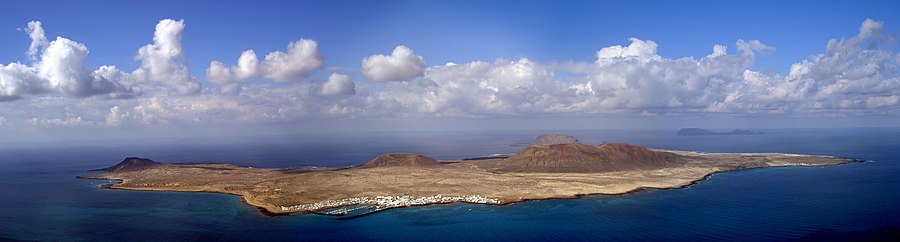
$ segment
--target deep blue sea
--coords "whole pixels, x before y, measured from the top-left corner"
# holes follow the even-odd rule
[[[239,137],[61,142],[0,148],[0,240],[73,241],[122,241],[237,240],[252,241],[391,240],[479,241],[514,240],[840,240],[897,239],[900,232],[900,129],[765,129],[766,135],[677,137],[674,130],[606,130],[506,131],[435,133],[353,133],[280,137]],[[502,206],[455,204],[393,209],[351,220],[341,220],[319,215],[264,216],[235,196],[219,194],[103,190],[96,187],[104,181],[74,179],[86,170],[112,165],[127,156],[140,156],[166,162],[225,162],[254,167],[347,166],[362,163],[383,152],[417,152],[441,159],[453,159],[499,153],[513,153],[522,148],[509,145],[528,142],[536,136],[548,132],[560,132],[577,136],[583,143],[626,142],[654,148],[722,152],[784,152],[829,155],[858,158],[873,161],[826,167],[793,167],[756,169],[718,174],[685,189],[649,190],[614,196],[595,195],[576,199],[542,200]]]

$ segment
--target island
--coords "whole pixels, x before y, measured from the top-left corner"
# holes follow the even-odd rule
[[[293,213],[318,213],[346,218],[359,216],[393,208],[458,202],[499,205],[538,199],[576,198],[584,195],[599,194],[622,194],[648,188],[663,189],[684,187],[704,179],[714,173],[753,168],[788,166],[822,166],[846,163],[853,160],[828,156],[774,153],[714,153],[653,149],[624,143],[584,144],[565,137],[547,138],[549,144],[532,144],[518,153],[507,156],[469,160],[437,160],[421,154],[403,153],[384,154],[358,166],[342,168],[254,168],[225,164],[191,164],[163,163],[144,158],[130,157],[111,167],[101,169],[78,178],[114,180],[120,181],[103,187],[111,189],[154,191],[206,192],[240,195],[245,203],[256,207],[267,215],[283,215]]]
[[[531,144],[540,145],[565,144],[570,144],[579,143],[579,140],[573,136],[561,134],[545,134],[537,137],[535,139]]]
[[[762,132],[748,130],[744,129],[735,129],[730,132],[715,132],[708,130],[700,128],[683,128],[678,131],[677,136],[693,136],[716,135],[755,135],[766,134]]]
[[[534,145],[541,145],[562,144],[579,143],[579,140],[573,136],[561,134],[546,134],[536,137],[531,143],[519,143],[509,145],[511,146],[517,146],[526,147]]]

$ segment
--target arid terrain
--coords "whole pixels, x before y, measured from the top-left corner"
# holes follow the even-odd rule
[[[241,196],[245,202],[271,214],[316,212],[343,207],[361,205],[371,206],[376,211],[398,207],[456,202],[491,204],[504,204],[536,199],[571,198],[589,194],[620,194],[646,188],[676,188],[689,185],[713,173],[752,168],[783,166],[820,166],[844,163],[849,159],[821,156],[769,153],[707,153],[650,149],[627,144],[592,145],[569,143],[547,145],[535,144],[508,158],[473,160],[435,160],[423,155],[399,153],[382,155],[362,165],[348,168],[284,168],[251,168],[225,164],[167,164],[139,158],[128,158],[119,164],[103,170],[108,172],[80,176],[89,179],[109,179],[122,181],[107,187],[114,189],[227,193]]]

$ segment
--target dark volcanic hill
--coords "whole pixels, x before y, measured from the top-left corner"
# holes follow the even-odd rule
[[[358,167],[361,168],[390,167],[422,167],[438,166],[443,165],[432,158],[423,155],[410,153],[391,153],[389,154],[383,154]]]
[[[123,172],[141,170],[163,164],[149,159],[136,157],[128,157],[119,163],[110,167],[100,169],[92,170],[93,171]]]
[[[644,169],[655,169],[674,166],[682,163],[676,154],[667,152],[653,151],[646,148],[629,144],[611,143],[597,146],[582,144],[533,145],[514,155],[497,163],[495,170],[509,172],[599,172]]]

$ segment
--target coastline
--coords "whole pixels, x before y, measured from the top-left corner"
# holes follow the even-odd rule
[[[142,188],[115,186],[125,184],[123,179],[92,177],[86,176],[76,176],[76,179],[103,180],[114,181],[117,183],[100,184],[97,188],[108,190],[137,191],[154,192],[167,192],[190,193],[203,193],[220,194],[237,196],[242,204],[255,208],[262,214],[269,217],[289,216],[294,213],[280,213],[272,212],[263,206],[257,205],[250,202],[246,199],[245,195],[236,193],[231,193],[219,191],[201,190],[170,190],[155,188]]]

